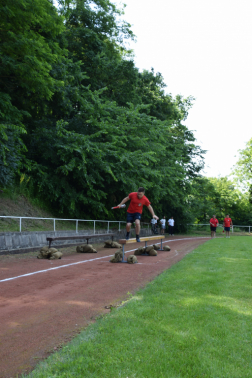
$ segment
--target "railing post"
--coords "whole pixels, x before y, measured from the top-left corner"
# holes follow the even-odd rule
[[[107,233],[109,233],[109,224],[110,222],[108,220],[108,226]]]
[[[78,233],[78,220],[76,220],[76,233]]]
[[[54,223],[54,233],[56,231],[55,220],[56,219],[53,219]]]
[[[95,233],[95,219],[94,221],[94,235]]]
[[[249,234],[250,232],[250,225],[249,227]]]
[[[20,232],[22,232],[22,218],[20,216],[20,226],[19,229],[20,227]]]
[[[121,222],[119,220],[119,233],[120,231],[120,224]]]

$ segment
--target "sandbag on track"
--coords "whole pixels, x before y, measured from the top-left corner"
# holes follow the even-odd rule
[[[129,255],[127,258],[127,262],[130,264],[138,263],[138,261],[135,255]]]
[[[139,247],[139,248],[135,250],[134,255],[141,255],[145,252],[145,248],[143,247]]]
[[[167,245],[165,246],[163,246],[163,250],[165,251],[169,251],[172,249]]]
[[[50,260],[61,259],[61,258],[63,254],[61,252],[57,251],[58,252],[55,252],[51,255],[49,259],[50,259]]]
[[[86,245],[77,246],[76,248],[76,252],[79,253],[97,253],[97,250],[94,249],[92,245],[88,244],[84,244]]]
[[[150,255],[148,256],[157,256],[157,251],[154,249],[150,249],[152,250],[149,250],[148,254]]]
[[[157,252],[154,248],[154,246],[149,246],[147,247],[140,247],[136,250],[135,250],[134,254],[135,256],[139,255],[148,254],[150,256],[157,256]]]
[[[63,254],[56,249],[54,248],[50,248],[47,246],[46,246],[42,248],[41,249],[38,256],[36,257],[39,259],[51,259],[49,260],[61,259],[61,258]]]
[[[122,245],[116,242],[109,240],[108,240],[104,242],[104,248],[122,248]]]
[[[120,250],[118,251],[116,251],[114,255],[110,260],[110,262],[115,263],[122,261],[123,256],[123,252]]]

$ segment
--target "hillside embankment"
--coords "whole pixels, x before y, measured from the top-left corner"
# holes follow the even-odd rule
[[[52,218],[56,216],[53,214],[32,204],[30,200],[23,195],[18,195],[11,197],[3,193],[0,193],[0,216],[32,217],[43,218]],[[41,220],[25,220],[22,224],[22,231],[39,231],[48,230],[48,226],[52,231],[51,225],[51,221]],[[0,232],[14,232],[19,231],[19,220],[8,218],[0,218]]]

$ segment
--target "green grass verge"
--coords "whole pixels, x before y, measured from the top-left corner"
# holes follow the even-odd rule
[[[245,236],[209,240],[138,292],[121,308],[116,309],[90,326],[66,346],[42,363],[27,377],[44,378],[100,377],[105,378],[177,378],[181,377],[228,378],[243,378],[252,376],[252,282],[251,278],[252,264],[252,238]]]

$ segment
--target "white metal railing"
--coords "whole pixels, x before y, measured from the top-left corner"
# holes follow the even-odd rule
[[[234,227],[244,228],[248,228],[249,230],[249,234],[250,232],[250,228],[251,230],[252,226],[246,225],[247,226],[241,225],[234,225],[230,227],[232,231],[233,234],[234,230],[233,232]],[[186,225],[197,226],[208,226],[211,224],[207,223],[209,224],[188,224]],[[223,226],[219,224],[218,228],[219,227],[223,227]]]
[[[94,220],[74,219],[69,219],[53,218],[49,218],[31,217],[27,217],[7,216],[0,216],[0,218],[4,218],[19,219],[19,232],[22,232],[22,219],[27,219],[46,220],[52,220],[53,222],[53,231],[56,231],[56,221],[75,221],[76,223],[76,233],[80,232],[79,231],[78,226],[79,226],[79,222],[93,222],[94,235],[96,231],[96,223],[99,222],[103,223],[107,223],[107,233],[109,233],[110,222],[111,223],[118,223],[119,225],[118,231],[121,231],[121,223],[126,223],[126,221],[116,221],[98,220]],[[148,225],[148,230],[149,228],[149,224],[147,223],[142,223],[142,225]]]

